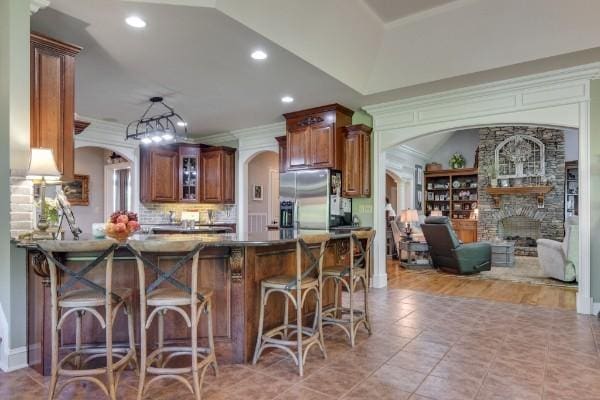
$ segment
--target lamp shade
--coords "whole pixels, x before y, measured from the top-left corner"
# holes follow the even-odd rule
[[[411,223],[418,222],[419,218],[418,213],[416,209],[407,209],[402,211],[401,216],[401,221],[407,223]]]
[[[44,178],[48,180],[58,180],[61,174],[57,166],[53,156],[52,150],[48,148],[32,148],[31,150],[29,168],[27,174],[27,179],[40,179]]]

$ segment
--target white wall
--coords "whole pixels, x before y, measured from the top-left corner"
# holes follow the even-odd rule
[[[75,174],[85,175],[89,175],[89,206],[78,206],[74,205],[72,209],[78,225],[82,230],[84,234],[91,234],[91,228],[93,223],[104,221],[104,179],[105,149],[98,147],[84,147],[75,149],[75,159],[74,166]]]
[[[269,189],[269,171],[272,170],[279,171],[278,160],[278,154],[271,152],[263,152],[258,155],[248,163],[248,213],[264,213],[268,214],[269,198],[270,194]],[[253,186],[256,184],[263,186],[263,200],[253,200]]]
[[[457,131],[430,156],[430,162],[436,162],[442,164],[443,168],[446,169],[450,168],[449,164],[449,160],[452,155],[456,153],[462,154],[466,162],[465,167],[473,167],[475,159],[475,153],[479,143],[479,129],[471,129]],[[406,145],[410,146],[410,141]]]
[[[579,131],[572,129],[567,129],[563,132],[565,132],[565,161],[573,161],[579,159]]]

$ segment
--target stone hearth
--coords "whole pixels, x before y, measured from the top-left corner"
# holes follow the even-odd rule
[[[527,239],[546,238],[556,240],[562,240],[564,233],[563,227],[564,219],[564,132],[560,130],[535,127],[515,126],[484,128],[480,129],[479,166],[480,173],[478,178],[479,192],[479,208],[478,239],[484,241],[503,239],[510,236],[516,240],[515,251],[516,255],[537,255],[537,248],[528,246],[532,241]],[[488,177],[483,173],[489,165],[494,165],[494,153],[497,145],[513,135],[530,135],[542,141],[545,147],[545,176],[550,178],[552,189],[545,195],[544,208],[538,208],[536,196],[524,194],[502,194],[501,207],[497,209],[493,197],[484,189],[490,186]]]

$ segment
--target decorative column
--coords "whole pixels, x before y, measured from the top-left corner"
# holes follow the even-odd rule
[[[385,208],[385,185],[386,169],[385,167],[386,153],[381,151],[381,135],[375,129],[372,134],[373,142],[373,147],[375,155],[373,165],[373,197],[374,201],[373,208],[373,224],[376,231],[376,236],[373,245],[373,287],[380,288],[387,286],[386,257],[386,233]]]

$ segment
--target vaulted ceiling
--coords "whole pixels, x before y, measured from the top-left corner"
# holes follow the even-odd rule
[[[77,62],[77,111],[81,114],[125,123],[140,116],[150,95],[162,95],[189,121],[191,133],[202,135],[281,121],[281,113],[336,101],[355,109],[364,105],[554,69],[600,60],[600,27],[596,17],[600,12],[600,2],[585,0],[502,0],[130,0],[50,0],[50,7],[32,15],[32,29],[85,47]],[[149,23],[145,29],[136,31],[122,23],[129,14],[138,14]],[[270,57],[260,64],[249,58],[250,52],[257,48],[265,49]],[[296,99],[291,105],[281,104],[280,97],[289,94]]]

